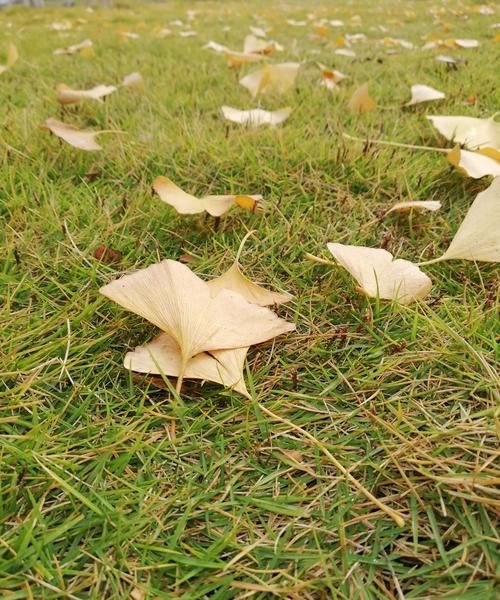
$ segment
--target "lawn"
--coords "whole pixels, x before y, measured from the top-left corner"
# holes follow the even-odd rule
[[[500,11],[482,15],[477,2],[396,1],[176,2],[148,4],[123,0],[112,10],[52,7],[40,10],[17,7],[0,11],[0,65],[10,42],[17,46],[20,60],[0,77],[0,328],[0,596],[9,600],[198,599],[493,599],[499,596],[499,516],[498,269],[494,264],[455,260],[422,267],[434,283],[426,300],[406,305],[363,297],[349,273],[336,264],[325,245],[330,242],[380,247],[418,264],[443,254],[476,195],[487,188],[492,178],[472,179],[455,171],[442,153],[353,141],[343,135],[436,147],[450,147],[425,117],[434,114],[488,117],[499,110],[500,43],[494,41]],[[186,379],[179,395],[174,381],[134,374],[122,366],[125,353],[153,338],[156,327],[99,295],[99,288],[123,274],[168,258],[182,261],[208,280],[230,267],[243,237],[252,229],[239,261],[248,277],[295,297],[276,312],[296,325],[296,331],[250,349],[244,373],[251,400],[218,385]],[[239,50],[250,26],[270,27],[269,36],[285,46],[270,62],[303,62],[293,91],[254,100],[237,79],[257,67],[245,64],[239,73],[227,67],[223,56],[202,47],[209,39]],[[195,195],[236,193],[263,194],[264,210],[254,213],[235,208],[220,218],[179,215],[152,192],[152,181],[162,174]],[[134,70],[142,73],[144,89],[121,88],[104,101],[63,108],[56,101],[55,88],[60,82],[82,90],[101,83],[116,84]],[[50,116],[84,129],[120,131],[100,136],[101,152],[81,152],[37,127]],[[222,120],[220,106],[294,110],[279,128],[246,128]],[[345,107],[354,90],[366,81],[377,106],[373,112],[352,115]],[[405,107],[412,83],[429,85],[447,93],[444,101]],[[395,201],[439,200],[443,206],[437,213],[385,214]],[[421,50],[428,37],[478,39],[480,48]],[[319,61],[348,75],[335,93],[320,86]],[[95,52],[54,57],[53,50],[91,38]],[[365,33],[367,40],[352,44],[356,58],[334,54],[345,34]],[[434,60],[439,53],[466,59],[455,68]],[[344,26],[313,27],[322,18],[343,20]],[[413,42],[413,50],[379,40],[387,37]],[[50,24],[67,20],[72,29],[57,31]],[[290,25],[286,19],[306,20],[307,26]],[[120,253],[102,257],[102,246]],[[140,34],[126,41],[121,31]],[[379,504],[402,517],[394,520]]]

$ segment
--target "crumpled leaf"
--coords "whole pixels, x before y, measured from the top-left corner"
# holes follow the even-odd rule
[[[63,84],[59,84],[56,89],[58,102],[63,105],[76,104],[85,99],[93,99],[102,102],[102,99],[117,90],[116,86],[100,85],[88,90],[79,90],[73,89]]]
[[[120,31],[122,32],[119,32],[120,39],[125,42],[131,40],[136,40],[140,38],[140,36],[138,33],[134,32],[124,31]]]
[[[350,34],[346,33],[344,36],[345,42],[348,44],[362,42],[366,42],[368,39],[365,33],[360,33]]]
[[[229,210],[235,204],[243,208],[250,210],[256,210],[258,204],[262,199],[262,195],[210,195],[199,198],[185,192],[165,176],[158,176],[153,183],[153,189],[159,196],[161,200],[176,209],[179,214],[198,214],[205,211],[215,217],[219,217]]]
[[[248,53],[229,50],[226,50],[224,54],[226,61],[229,66],[233,68],[237,68],[245,64],[249,63],[260,62],[266,60],[266,56],[264,54],[252,53]]]
[[[271,53],[275,48],[275,44],[273,41],[269,41],[257,38],[256,36],[250,34],[246,36],[244,41],[243,48],[243,53],[262,54],[267,55]]]
[[[53,53],[55,55],[72,55],[81,52],[86,55],[91,54],[93,50],[93,43],[90,39],[86,39],[80,43],[63,48],[56,49]]]
[[[491,118],[484,119],[465,116],[434,116],[426,116],[438,131],[448,140],[462,145],[471,150],[482,148],[494,148],[500,151],[500,124]]]
[[[218,383],[240,393],[247,398],[251,398],[247,390],[243,375],[243,369],[248,347],[214,351],[200,353],[188,360],[184,373],[184,379],[199,379]],[[150,342],[126,354],[124,361],[124,366],[133,371],[153,375],[162,375],[179,378],[182,361],[180,350],[176,342],[167,333],[160,333]]]
[[[356,56],[356,52],[348,48],[339,48],[334,51],[335,55],[344,56],[350,58],[355,58]]]
[[[300,63],[278,63],[280,64],[266,65],[261,69],[255,71],[240,79],[240,84],[247,88],[254,97],[261,93],[263,94],[272,93],[283,94],[293,87],[298,71],[300,67]]]
[[[460,259],[489,262],[500,262],[500,177],[496,177],[488,188],[477,195],[447,250],[443,256],[431,262],[454,259]]]
[[[346,78],[347,76],[341,72],[337,70],[328,67],[322,63],[318,63],[318,67],[322,70],[322,76],[324,79],[331,80],[335,82],[339,82]]]
[[[387,215],[393,212],[402,212],[414,210],[427,210],[433,212],[438,211],[441,207],[441,203],[438,201],[427,200],[429,201],[406,201],[397,203],[390,208],[386,213]]]
[[[220,53],[231,52],[231,51],[227,46],[220,44],[217,42],[210,40],[210,41],[206,43],[203,47],[203,49],[210,49],[218,53]]]
[[[432,87],[420,84],[416,84],[411,86],[411,100],[405,105],[409,106],[417,104],[424,102],[433,101],[443,99],[447,96],[444,93]]]
[[[71,21],[65,20],[64,21],[56,22],[52,22],[51,24],[51,28],[55,31],[61,32],[62,31],[67,31],[73,28]]]
[[[474,48],[479,47],[480,44],[478,40],[472,39],[454,39],[455,43],[458,47],[463,48]]]
[[[401,47],[409,50],[414,48],[414,45],[410,42],[406,40],[402,39],[394,38],[390,37],[386,37],[382,40],[382,44],[385,46],[392,47]]]
[[[348,103],[348,108],[350,112],[357,113],[372,112],[375,108],[376,104],[372,97],[369,95],[367,82],[356,89]]]
[[[259,38],[264,38],[267,36],[267,32],[263,29],[259,27],[251,26],[249,28],[251,32],[255,37]]]
[[[10,43],[7,50],[7,60],[5,65],[0,65],[0,74],[5,72],[12,68],[12,67],[17,61],[19,57],[18,51],[16,46],[12,43]]]
[[[346,75],[339,71],[328,67],[318,62],[318,66],[321,70],[321,78],[322,76],[321,85],[330,90],[334,90],[339,89],[338,83],[347,77]]]
[[[294,325],[279,318],[270,310],[247,302],[241,295],[227,290],[222,290],[214,298],[208,285],[186,266],[174,260],[165,260],[114,281],[100,289],[101,293],[124,308],[141,316],[151,322],[175,341],[179,348],[181,360],[179,370],[177,387],[179,391],[189,359],[202,352],[240,348],[263,342],[295,329]]]
[[[245,64],[262,61],[274,50],[283,50],[283,47],[275,41],[258,39],[255,35],[247,35],[244,41],[243,51],[235,51],[223,45],[213,41],[210,41],[202,47],[205,49],[211,49],[218,53],[224,53],[227,64],[233,68],[238,68]]]
[[[328,243],[327,247],[335,258],[357,281],[363,293],[371,297],[377,297],[384,299],[395,300],[402,304],[407,304],[418,299],[424,298],[430,291],[432,283],[429,277],[414,264],[407,260],[399,259],[394,259],[392,254],[384,249],[380,249],[334,243]]]
[[[163,39],[172,35],[173,33],[173,31],[169,28],[161,28],[156,32],[155,36],[158,38]]]
[[[424,50],[439,48],[461,48],[465,49],[476,48],[480,45],[478,41],[473,39],[447,39],[445,40],[440,39],[436,40],[432,40],[427,42],[422,48]]]
[[[136,88],[138,89],[144,87],[144,81],[142,75],[138,72],[132,72],[124,77],[121,83],[121,87]]]
[[[275,126],[283,122],[288,118],[292,111],[292,108],[288,107],[275,111],[269,111],[258,108],[247,110],[240,110],[227,106],[222,106],[221,108],[224,118],[227,120],[252,127],[257,127],[261,125],[266,125]]]
[[[500,176],[500,152],[490,148],[481,149],[474,152],[462,149],[457,145],[454,149],[449,152],[447,156],[448,162],[458,169],[458,171],[464,175],[477,179],[487,176]]]
[[[87,151],[95,151],[103,149],[95,140],[100,131],[87,131],[81,130],[73,126],[52,118],[48,118],[43,124],[39,125],[40,129],[51,132],[58,137],[66,142],[73,147]]]
[[[100,244],[96,248],[93,253],[93,257],[97,260],[106,264],[112,265],[121,261],[123,257],[122,253],[106,245]]]
[[[438,55],[434,57],[436,61],[450,65],[456,65],[465,62],[461,59],[459,59],[445,55]]]

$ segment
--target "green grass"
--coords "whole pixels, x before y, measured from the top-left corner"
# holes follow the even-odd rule
[[[491,115],[499,109],[498,66],[500,47],[490,26],[500,18],[465,11],[478,4],[445,3],[438,23],[428,12],[435,2],[314,2],[315,15],[347,22],[323,41],[310,38],[311,29],[287,26],[285,18],[303,19],[313,4],[252,2],[180,2],[151,5],[123,1],[114,11],[52,8],[39,11],[12,9],[0,12],[1,53],[12,40],[20,51],[20,62],[0,79],[0,229],[2,237],[0,335],[0,597],[10,599],[227,599],[494,599],[499,579],[498,390],[493,375],[498,359],[498,270],[492,265],[453,261],[425,267],[434,284],[427,301],[405,307],[364,299],[345,270],[309,261],[306,252],[328,259],[327,241],[386,247],[396,255],[416,261],[433,258],[446,248],[476,194],[490,184],[453,173],[442,154],[348,142],[341,134],[444,147],[425,114]],[[256,280],[293,293],[296,298],[278,312],[297,324],[297,332],[250,350],[246,376],[253,401],[214,385],[186,382],[179,400],[144,376],[133,376],[122,367],[124,352],[150,339],[155,328],[98,295],[99,287],[124,272],[190,253],[195,272],[215,276],[230,265],[243,235],[257,229],[241,256],[245,271]],[[295,107],[291,118],[279,129],[246,130],[222,122],[218,111],[223,103],[246,109],[255,105],[220,56],[201,48],[210,39],[238,48],[259,14],[286,49],[276,60],[304,60],[295,89],[283,98],[262,99],[262,108]],[[191,193],[263,193],[267,210],[256,215],[235,210],[219,221],[179,216],[150,193],[152,180],[163,173]],[[438,51],[388,51],[374,42],[386,35],[420,44],[428,32],[441,37],[479,38],[480,49],[443,51],[468,60],[455,71],[433,60]],[[81,88],[117,82],[136,69],[146,78],[144,93],[121,89],[104,103],[60,110],[53,89],[59,83]],[[48,117],[62,118],[80,127],[124,130],[127,135],[103,135],[101,153],[78,152],[36,127]],[[434,215],[379,218],[393,202],[407,199],[440,199],[444,208]],[[198,37],[158,39],[152,32],[194,7],[201,11],[191,24]],[[373,113],[353,117],[344,108],[355,87],[367,80],[378,107]],[[404,109],[412,83],[425,83],[448,93],[445,102]],[[365,32],[370,41],[356,45],[357,60],[335,56],[329,42],[342,33]],[[349,75],[338,95],[320,88],[315,60],[334,66]],[[345,477],[338,463],[371,493],[406,518],[400,528]],[[55,57],[52,50],[89,37],[96,43],[93,57]],[[121,263],[108,265],[93,258],[100,243],[123,253]],[[50,30],[49,23],[68,17],[75,28],[65,34]],[[122,44],[118,29],[140,32],[141,39]],[[388,34],[371,28],[386,25]]]

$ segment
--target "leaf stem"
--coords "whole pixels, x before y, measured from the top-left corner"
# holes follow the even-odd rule
[[[239,262],[240,257],[244,246],[246,242],[249,237],[256,233],[256,230],[249,230],[243,238],[240,244],[236,257],[236,262]]]
[[[440,257],[417,263],[417,266],[424,266],[437,263],[443,260],[445,260],[444,256],[440,256]]]
[[[308,259],[317,263],[331,266],[335,264],[333,261],[330,261],[326,259],[321,258],[309,253],[306,253],[305,256]]]
[[[385,140],[375,139],[365,139],[353,136],[346,133],[341,134],[349,140],[372,144],[384,145],[418,150],[439,152],[447,154],[451,152],[451,149],[440,148],[436,147],[415,145],[411,144],[407,144]]]
[[[99,130],[99,131],[95,133],[101,134],[104,133],[108,134],[113,133],[111,134],[126,135],[128,134],[128,132],[119,130]]]
[[[183,356],[181,360],[181,364],[180,366],[175,389],[176,393],[180,395],[181,390],[184,377],[184,375],[189,358],[190,357],[185,357]]]

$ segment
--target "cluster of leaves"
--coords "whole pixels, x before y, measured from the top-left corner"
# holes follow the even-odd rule
[[[104,36],[89,27],[76,40],[65,22],[52,24],[62,42],[44,41],[45,61],[53,78],[49,92],[36,97],[36,123],[46,119],[47,93],[60,103],[59,116],[41,125],[58,139],[26,126],[15,95],[25,93],[19,73],[35,64],[22,33],[15,33],[22,60],[5,59],[8,107],[3,139],[16,146],[16,123],[23,121],[26,157],[32,158],[34,140],[42,156],[38,164],[44,178],[57,177],[57,217],[62,219],[69,252],[32,218],[48,208],[44,195],[35,213],[26,198],[26,231],[12,223],[21,241],[37,229],[44,241],[25,257],[22,241],[11,256],[15,276],[42,265],[30,286],[15,282],[16,296],[32,294],[27,307],[11,319],[22,335],[7,342],[19,379],[11,384],[27,396],[20,410],[5,406],[7,499],[4,572],[33,576],[34,596],[55,595],[78,597],[116,576],[120,589],[116,596],[143,600],[145,587],[165,588],[174,579],[179,595],[203,595],[302,598],[336,597],[399,597],[445,596],[458,586],[472,594],[494,573],[494,531],[489,519],[496,509],[493,414],[492,331],[491,268],[451,264],[449,269],[410,263],[410,251],[432,259],[498,260],[498,180],[461,183],[445,160],[477,178],[497,166],[495,120],[442,116],[431,119],[450,143],[447,148],[414,148],[436,159],[438,179],[432,164],[388,142],[395,163],[410,155],[399,187],[428,200],[408,200],[393,184],[398,169],[384,167],[380,136],[394,114],[404,142],[416,142],[411,127],[429,104],[457,94],[460,59],[442,56],[433,68],[443,76],[434,88],[416,83],[407,98],[409,70],[399,105],[374,77],[387,68],[363,60],[362,33],[327,40],[339,21],[325,23],[304,17],[287,25],[312,29],[313,44],[293,43],[278,26],[275,35],[288,46],[287,59],[274,60],[280,50],[260,18],[240,50],[204,55],[194,31],[181,31],[190,41],[157,42],[154,38],[177,35],[159,26],[147,35],[113,29],[120,59],[110,60]],[[268,256],[240,252],[226,274],[214,265],[247,223],[258,229]],[[149,264],[154,246],[158,263],[104,285],[102,293],[120,306],[109,323],[94,295],[109,270],[91,258],[122,270],[131,256],[140,265]],[[11,186],[12,147],[5,160],[7,209],[20,204],[21,159]],[[280,276],[259,278],[296,294],[274,293],[246,278],[248,261],[264,272],[271,262]],[[176,376],[178,393],[184,379],[213,381],[239,394],[188,384],[181,390],[198,401],[183,403],[167,378]],[[384,38],[374,56],[413,53],[407,40]],[[478,55],[474,45],[458,36],[434,42],[437,48]],[[168,142],[154,147],[148,138],[149,111],[164,118],[164,99],[170,115],[154,124]],[[99,243],[115,244],[103,223],[116,205],[112,232],[119,231],[122,255]],[[314,254],[324,244],[341,268],[322,258],[323,268],[308,261],[304,246]],[[363,147],[332,136],[336,124],[363,137]],[[452,191],[463,187],[472,204],[464,221],[455,216],[464,206]],[[284,342],[248,354],[248,346],[285,334]],[[127,348],[124,367],[148,376],[135,376],[108,365]],[[42,252],[56,246],[62,259],[49,266]],[[204,104],[186,95],[203,92],[203,80],[212,84]],[[67,311],[57,310],[73,290],[80,300]],[[201,163],[211,141],[202,137],[217,131],[212,157]],[[50,340],[38,339],[55,322],[60,332]],[[390,203],[370,216],[371,206],[385,195]],[[93,211],[81,230],[71,217]],[[146,51],[161,47],[169,58],[162,62]],[[96,178],[98,211],[86,182]],[[81,186],[77,168],[94,161]],[[197,66],[185,80],[177,76],[189,63]],[[46,328],[37,325],[35,315],[52,316]],[[75,74],[60,76],[58,68],[74,64]],[[315,112],[317,130],[300,115]],[[152,338],[143,317],[160,330]],[[282,102],[281,92],[295,71],[295,77]],[[243,163],[254,152],[255,172]],[[376,301],[355,298],[354,287]],[[123,319],[122,307],[141,316]],[[321,149],[306,157],[311,140]],[[391,303],[418,302],[408,310]],[[299,333],[275,312],[296,322]],[[321,161],[323,139],[330,161]],[[417,180],[418,164],[430,166]],[[187,93],[169,96],[167,86]],[[369,180],[373,168],[382,186]],[[375,124],[369,139],[362,127]],[[16,585],[8,575],[0,587]],[[432,275],[437,290],[428,298]],[[29,194],[39,192],[30,177]],[[199,141],[188,137],[199,126]],[[290,308],[273,308],[292,299]],[[223,19],[213,20],[220,33]]]
[[[206,284],[180,262],[165,261],[106,285],[101,292],[124,307],[146,318],[163,331],[152,343],[126,355],[125,365],[133,370],[178,377],[178,392],[184,377],[215,381],[248,395],[241,375],[247,348],[294,328],[278,318],[265,306],[283,302],[285,297],[267,292],[251,282],[240,272],[237,260],[230,272]],[[359,285],[359,291],[370,297],[397,301],[404,304],[425,298],[431,289],[431,280],[418,266],[405,259],[396,259],[385,249],[330,243],[328,248],[338,263],[350,272]],[[448,160],[464,174],[475,178],[500,174],[500,124],[493,120],[459,116],[429,116],[432,123],[446,139],[457,144],[448,154]],[[461,259],[497,262],[500,258],[500,203],[500,176],[496,178],[489,188],[478,195],[446,252],[426,264],[452,259]],[[262,195],[209,195],[199,198],[187,193],[166,177],[160,175],[152,185],[161,200],[183,215],[203,213],[219,218],[235,205],[253,211],[260,208]],[[242,77],[239,82],[255,98],[266,95],[279,96],[294,87],[301,62],[267,63],[263,67]],[[242,51],[235,51],[212,40],[203,47],[224,56],[230,69],[240,69],[244,64],[267,61],[272,53],[285,50],[277,41],[265,39],[268,34],[263,28],[251,27],[251,33],[244,39]],[[90,100],[99,102],[122,87],[144,89],[143,77],[135,71],[124,78],[119,86],[99,84],[88,90],[73,89],[64,84],[57,85],[56,96],[60,105],[67,106]],[[257,108],[242,110],[222,105],[222,117],[237,124],[254,127],[266,124],[273,127],[282,124],[292,113],[290,106],[273,112]],[[41,126],[77,149],[88,151],[102,150],[95,137],[105,131],[85,131],[50,117]],[[366,83],[356,88],[347,104],[347,109],[354,114],[375,111],[376,105]],[[446,98],[445,93],[423,84],[414,84],[408,106]],[[333,92],[346,77],[339,71],[319,63],[322,85]],[[86,39],[80,43],[54,50],[54,55],[92,54],[93,40]],[[439,210],[439,202],[399,202],[389,211]],[[18,58],[16,46],[10,43],[7,54],[7,62],[0,73],[13,68]],[[336,41],[341,48],[366,38],[363,33]],[[477,47],[475,40],[454,40],[453,45],[465,48]],[[119,32],[124,41],[139,38],[134,32]],[[384,39],[385,44],[413,46],[401,40]],[[319,35],[324,35],[327,23],[313,24]],[[424,48],[440,47],[441,41],[427,42]],[[67,23],[53,23],[55,29],[66,29]]]

